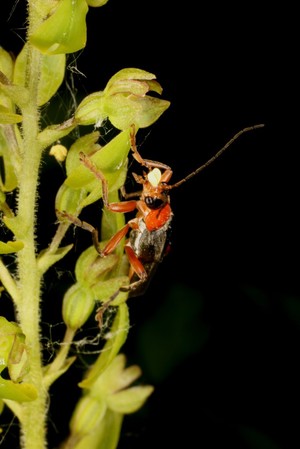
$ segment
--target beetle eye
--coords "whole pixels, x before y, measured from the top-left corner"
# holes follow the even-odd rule
[[[164,201],[160,198],[148,196],[146,197],[145,198],[145,202],[147,206],[151,209],[157,209],[161,207],[164,203]]]

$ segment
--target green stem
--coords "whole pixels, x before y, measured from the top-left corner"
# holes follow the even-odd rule
[[[2,259],[0,259],[0,279],[3,285],[7,291],[9,293],[15,304],[18,304],[19,300],[19,291],[13,278],[9,271],[2,261]]]
[[[54,372],[60,370],[63,365],[64,364],[66,359],[75,334],[75,331],[69,328],[67,328],[64,339],[63,339],[60,350],[58,352],[53,362],[52,362],[50,371]]]
[[[23,240],[24,248],[18,254],[18,269],[20,293],[20,298],[17,307],[17,318],[26,337],[26,343],[29,348],[30,368],[29,372],[24,380],[35,385],[38,391],[38,398],[32,402],[24,403],[21,422],[21,445],[23,449],[44,449],[46,445],[46,425],[47,393],[43,384],[42,360],[40,340],[40,297],[41,279],[37,265],[35,239],[35,216],[39,169],[41,160],[41,149],[37,139],[39,131],[39,110],[37,104],[37,97],[40,72],[40,53],[29,46],[28,57],[28,88],[30,95],[30,101],[22,108],[23,120],[22,130],[24,149],[21,171],[19,177],[19,188],[17,220],[19,225],[17,238]]]

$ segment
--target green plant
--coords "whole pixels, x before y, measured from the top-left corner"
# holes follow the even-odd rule
[[[83,251],[76,263],[74,284],[66,291],[62,299],[62,315],[65,325],[65,336],[55,357],[47,364],[43,360],[41,324],[44,278],[45,273],[71,251],[72,245],[60,246],[70,225],[68,221],[57,222],[55,235],[47,247],[39,251],[36,233],[39,217],[37,213],[41,165],[48,154],[54,155],[60,164],[65,163],[66,178],[57,193],[54,208],[78,216],[83,208],[102,198],[101,185],[79,161],[79,151],[86,152],[108,179],[110,201],[115,201],[127,175],[127,160],[130,149],[130,130],[134,123],[136,130],[152,125],[169,106],[169,102],[149,95],[150,91],[161,94],[162,90],[154,75],[141,69],[125,68],[111,78],[103,91],[96,92],[84,98],[74,112],[61,123],[42,127],[43,105],[51,102],[64,80],[67,54],[79,51],[86,46],[86,15],[89,7],[103,6],[108,0],[28,0],[27,38],[24,47],[14,60],[6,49],[0,48],[0,155],[4,164],[0,180],[0,201],[5,241],[0,242],[0,270],[1,290],[11,297],[15,312],[15,321],[0,316],[0,405],[9,407],[18,419],[21,431],[20,446],[24,449],[42,449],[47,447],[47,417],[49,390],[52,384],[70,368],[76,357],[68,355],[70,348],[76,339],[77,333],[94,313],[96,302],[105,303],[121,285],[128,282],[128,264],[121,245],[109,256],[101,258],[92,246]],[[110,327],[99,329],[101,351],[78,384],[83,393],[70,420],[70,433],[62,448],[112,449],[117,447],[124,415],[135,411],[141,407],[153,390],[153,386],[134,384],[142,372],[138,366],[127,367],[125,356],[119,352],[126,339],[129,327],[127,293],[122,292],[111,303],[115,311]],[[101,241],[105,241],[125,223],[123,215],[104,211],[101,224]],[[115,130],[115,137],[102,147],[98,143],[100,134],[97,129],[103,124]],[[68,138],[75,130],[81,134],[67,150]]]

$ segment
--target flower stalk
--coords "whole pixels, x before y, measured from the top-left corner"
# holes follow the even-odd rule
[[[96,172],[100,169],[106,178],[110,201],[119,201],[118,191],[125,184],[130,148],[130,131],[133,124],[136,129],[149,126],[156,121],[169,105],[168,101],[147,95],[149,91],[161,94],[162,89],[153,74],[136,68],[123,69],[113,76],[104,90],[88,96],[81,103],[71,117],[67,117],[62,124],[52,124],[42,129],[41,107],[50,101],[61,85],[65,71],[66,54],[81,50],[86,44],[86,27],[85,18],[89,7],[103,6],[107,0],[28,0],[27,38],[23,48],[14,60],[7,50],[0,48],[0,156],[3,161],[4,177],[0,172],[0,206],[3,222],[13,236],[9,241],[0,241],[0,252],[4,256],[0,260],[0,291],[6,290],[15,307],[15,320],[10,322],[0,315],[0,411],[4,402],[20,421],[20,449],[47,449],[47,414],[49,406],[49,387],[70,368],[77,356],[68,356],[78,330],[84,326],[94,310],[103,344],[97,357],[78,385],[84,391],[70,419],[70,433],[63,447],[98,449],[115,449],[119,438],[123,417],[141,407],[153,390],[151,386],[130,386],[142,374],[139,367],[127,368],[124,355],[118,354],[126,339],[129,328],[128,293],[121,291],[121,287],[129,282],[127,261],[121,243],[114,253],[102,258],[93,246],[83,251],[76,262],[73,285],[63,294],[61,315],[65,325],[65,335],[51,363],[45,364],[43,357],[41,318],[43,303],[43,277],[47,270],[61,259],[72,249],[73,245],[60,246],[70,225],[82,223],[79,216],[83,208],[102,198],[101,186],[93,173],[80,163],[79,153],[84,152],[91,160]],[[45,152],[72,131],[78,126],[93,125],[97,127],[108,121],[119,133],[102,148],[98,142],[100,133],[84,134],[73,143],[59,163],[65,167],[66,178],[56,194],[55,207],[58,220],[52,242],[38,254],[36,230],[41,166]],[[106,211],[102,218],[100,246],[125,225],[124,215]],[[109,329],[102,329],[103,317],[109,306],[115,310]],[[16,202],[12,206],[5,195],[16,190]],[[9,379],[1,374],[7,368]],[[14,258],[6,259],[6,254],[15,254]],[[90,409],[96,422],[90,420]],[[85,424],[86,417],[90,425],[90,430]],[[93,228],[87,224],[87,231]],[[68,217],[64,222],[60,217]]]

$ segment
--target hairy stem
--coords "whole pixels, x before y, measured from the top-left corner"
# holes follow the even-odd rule
[[[37,103],[38,86],[40,75],[40,53],[29,45],[27,66],[28,78],[27,85],[30,95],[30,101],[22,108],[23,120],[22,130],[24,151],[22,157],[22,165],[19,177],[19,187],[17,219],[19,224],[18,237],[24,244],[24,248],[18,254],[18,268],[20,296],[17,306],[17,318],[26,337],[26,342],[29,348],[30,368],[25,380],[35,385],[38,391],[38,398],[34,401],[23,404],[21,424],[21,444],[23,449],[44,449],[46,445],[46,427],[45,422],[47,393],[43,386],[41,349],[40,342],[40,295],[41,281],[36,258],[35,233],[35,217],[39,169],[41,160],[41,150],[37,138],[39,130],[39,110]]]

